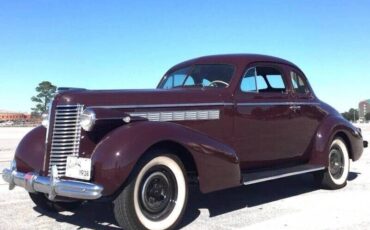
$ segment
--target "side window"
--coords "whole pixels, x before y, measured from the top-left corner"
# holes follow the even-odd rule
[[[303,79],[300,75],[293,71],[291,71],[290,74],[292,85],[295,92],[300,94],[304,94],[308,92],[310,92],[309,91],[306,85],[304,80]]]
[[[258,91],[265,90],[268,88],[266,81],[262,76],[258,75],[257,77],[256,75],[256,79]]]
[[[184,84],[184,86],[189,86],[190,84],[190,86],[195,84],[193,77],[189,76],[188,76],[185,81]]]
[[[202,85],[205,86],[211,85],[210,84],[211,82],[209,80],[205,79],[202,80]]]
[[[257,92],[256,72],[256,70],[255,68],[252,68],[248,69],[243,77],[241,84],[241,90],[244,92]]]
[[[248,69],[243,77],[241,84],[241,90],[244,92],[254,92],[263,93],[270,92],[268,93],[275,92],[282,93],[287,90],[283,78],[283,76],[280,71],[272,67],[254,67],[249,69]]]
[[[284,82],[281,75],[267,75],[266,77],[268,81],[269,82],[271,87],[275,89],[284,89],[285,87]]]
[[[173,88],[178,86],[182,86],[187,75],[191,68],[192,67],[185,67],[187,68],[180,69],[176,71],[165,77],[165,78],[160,88],[167,89]]]

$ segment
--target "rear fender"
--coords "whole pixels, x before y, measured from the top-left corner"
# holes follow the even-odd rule
[[[330,146],[335,137],[339,136],[345,141],[349,152],[350,158],[354,161],[358,160],[361,156],[363,151],[363,143],[361,134],[357,130],[352,124],[345,120],[341,117],[337,116],[328,116],[321,124],[316,133],[313,144],[312,153],[310,160],[310,163],[319,165],[328,166],[328,157]]]
[[[194,160],[199,178],[200,188],[202,192],[209,192],[240,185],[241,180],[239,164],[239,160],[234,150],[228,146],[199,132],[178,124],[167,122],[157,122],[143,121],[141,122],[134,122],[120,127],[109,133],[96,147],[92,155],[92,160],[94,167],[94,181],[104,186],[103,196],[108,196],[114,194],[125,182],[138,161],[149,148],[157,143],[164,141],[171,141],[179,144],[186,148],[191,154]]]

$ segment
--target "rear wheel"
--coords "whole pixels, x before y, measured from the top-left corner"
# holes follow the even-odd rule
[[[138,166],[136,171],[121,193],[114,202],[114,212],[116,220],[123,229],[153,229],[157,230],[170,229],[174,228],[179,222],[185,210],[187,201],[188,194],[187,179],[183,164],[176,156],[172,155],[155,154],[155,156],[141,162]]]
[[[316,179],[324,188],[331,189],[338,189],[346,186],[349,172],[350,164],[348,150],[346,145],[344,141],[340,138],[336,138],[332,143],[330,148],[329,155],[329,165],[327,169],[323,172],[319,172],[315,174]]]
[[[38,207],[44,210],[54,212],[69,211],[73,211],[80,207],[83,201],[60,202],[55,202],[51,201],[47,198],[45,194],[41,193],[29,193],[31,199],[36,205]]]

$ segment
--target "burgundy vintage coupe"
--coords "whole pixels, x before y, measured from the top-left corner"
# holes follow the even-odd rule
[[[201,191],[207,193],[222,189],[261,182],[304,173],[313,173],[315,179],[327,189],[339,189],[346,185],[350,163],[359,159],[367,142],[362,139],[361,130],[349,123],[334,109],[317,98],[303,73],[296,65],[283,59],[261,55],[240,54],[208,56],[186,61],[171,68],[159,82],[157,89],[151,90],[91,90],[67,88],[61,88],[51,104],[42,126],[35,128],[23,138],[16,150],[15,156],[10,168],[4,170],[3,177],[11,189],[17,186],[25,188],[36,205],[41,208],[57,211],[77,208],[82,202],[90,200],[104,200],[113,202],[115,219],[123,229],[173,229],[179,223],[187,204],[189,179],[197,179]]]

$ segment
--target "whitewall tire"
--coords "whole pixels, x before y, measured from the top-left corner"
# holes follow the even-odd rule
[[[316,175],[316,177],[324,188],[333,189],[338,189],[346,186],[349,173],[350,166],[350,162],[348,150],[346,145],[342,138],[335,138],[331,144],[328,156],[328,166],[326,170],[322,173]]]
[[[175,155],[163,154],[147,154],[155,156],[149,157],[138,165],[138,167],[131,180],[114,202],[114,211],[117,222],[125,229],[141,229],[162,230],[174,228],[179,222],[184,213],[186,206],[188,194],[188,190],[186,172],[182,163]]]

